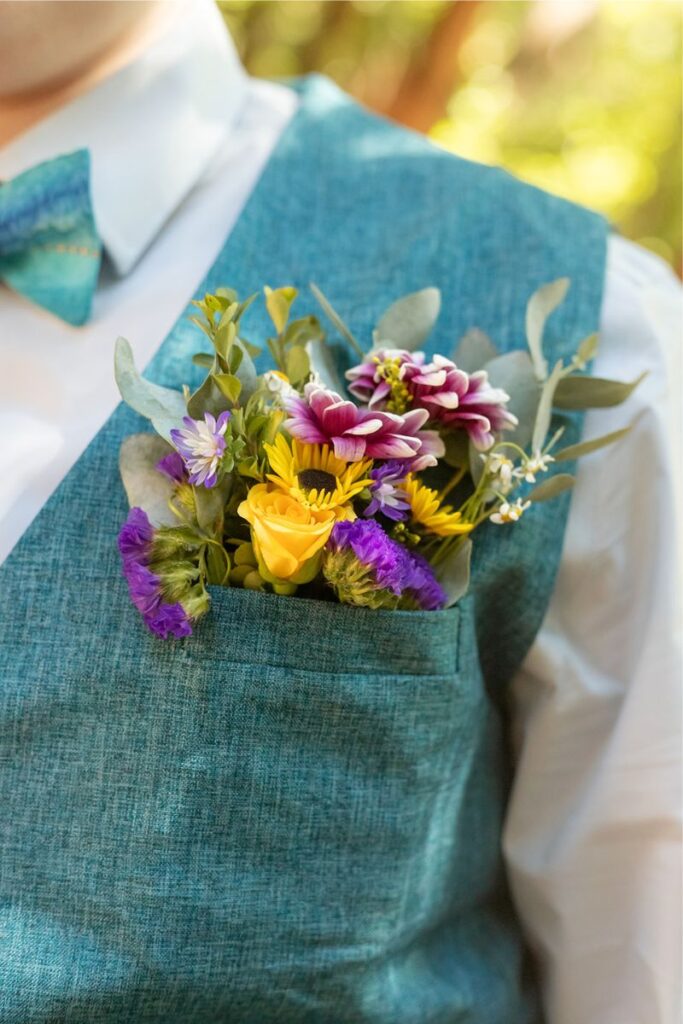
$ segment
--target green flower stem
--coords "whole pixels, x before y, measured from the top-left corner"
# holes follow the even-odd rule
[[[468,466],[463,466],[455,471],[451,478],[447,482],[438,495],[439,500],[441,503],[450,492],[463,478],[468,470]]]

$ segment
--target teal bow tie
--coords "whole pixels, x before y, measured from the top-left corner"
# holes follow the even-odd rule
[[[24,296],[72,325],[81,325],[88,320],[99,273],[102,247],[93,216],[90,194],[90,154],[83,149],[37,165],[0,186],[0,279]]]

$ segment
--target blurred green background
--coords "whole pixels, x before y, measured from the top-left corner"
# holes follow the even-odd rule
[[[248,70],[258,76],[277,77],[322,71],[368,106],[429,135],[437,143],[471,159],[504,166],[522,178],[604,212],[622,233],[660,254],[681,274],[681,46],[683,6],[675,0],[366,0],[219,0],[219,5]]]

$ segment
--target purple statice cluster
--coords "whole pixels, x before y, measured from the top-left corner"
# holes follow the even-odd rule
[[[145,512],[140,508],[135,507],[130,510],[127,520],[121,528],[118,538],[118,546],[122,558],[124,575],[127,581],[131,600],[142,616],[145,623],[151,632],[165,639],[170,636],[181,637],[189,636],[192,632],[190,621],[181,602],[170,604],[164,601],[162,592],[161,579],[151,570],[150,565],[154,536],[154,530]]]
[[[427,561],[388,536],[376,521],[365,519],[338,521],[332,531],[328,555],[324,569],[328,581],[338,590],[343,587],[353,599],[349,603],[366,605],[374,607],[391,606],[417,607],[422,610],[436,610],[445,606],[446,596]]]
[[[504,390],[492,386],[484,369],[468,375],[449,359],[436,354],[429,363],[424,353],[395,349],[383,349],[374,353],[363,362],[347,371],[350,392],[373,412],[386,408],[397,397],[411,411],[422,410],[430,422],[452,429],[464,429],[478,450],[486,450],[495,442],[494,434],[515,427],[518,419],[506,408],[510,397]]]

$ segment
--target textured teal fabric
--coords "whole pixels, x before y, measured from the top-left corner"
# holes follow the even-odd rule
[[[515,529],[483,528],[476,550],[472,592],[457,607],[437,614],[374,612],[306,600],[217,588],[212,612],[188,641],[163,642],[145,633],[121,577],[115,537],[126,510],[116,464],[121,438],[145,424],[121,406],[79,460],[1,570],[0,847],[0,1020],[5,1024],[127,1022],[272,1024],[519,1024],[540,1020],[535,986],[504,882],[499,845],[508,774],[502,704],[506,687],[545,613],[561,550],[567,502],[539,507]],[[390,301],[416,287],[437,285],[445,303],[430,350],[444,349],[475,323],[490,333],[504,350],[522,346],[525,301],[539,284],[565,274],[574,280],[569,300],[547,328],[550,359],[569,354],[578,340],[598,327],[607,230],[600,218],[489,170],[459,160],[361,110],[323,79],[304,83],[301,107],[199,292],[229,284],[245,294],[264,285],[318,283],[363,338]],[[203,346],[198,331],[182,318],[149,366],[151,379],[177,387],[187,379],[190,354]],[[255,341],[268,327],[253,306],[247,335]]]
[[[90,158],[87,149],[79,151],[42,163],[0,186],[0,279],[27,298],[73,325],[82,325],[89,317],[100,268],[101,246],[92,211],[90,195]]]

